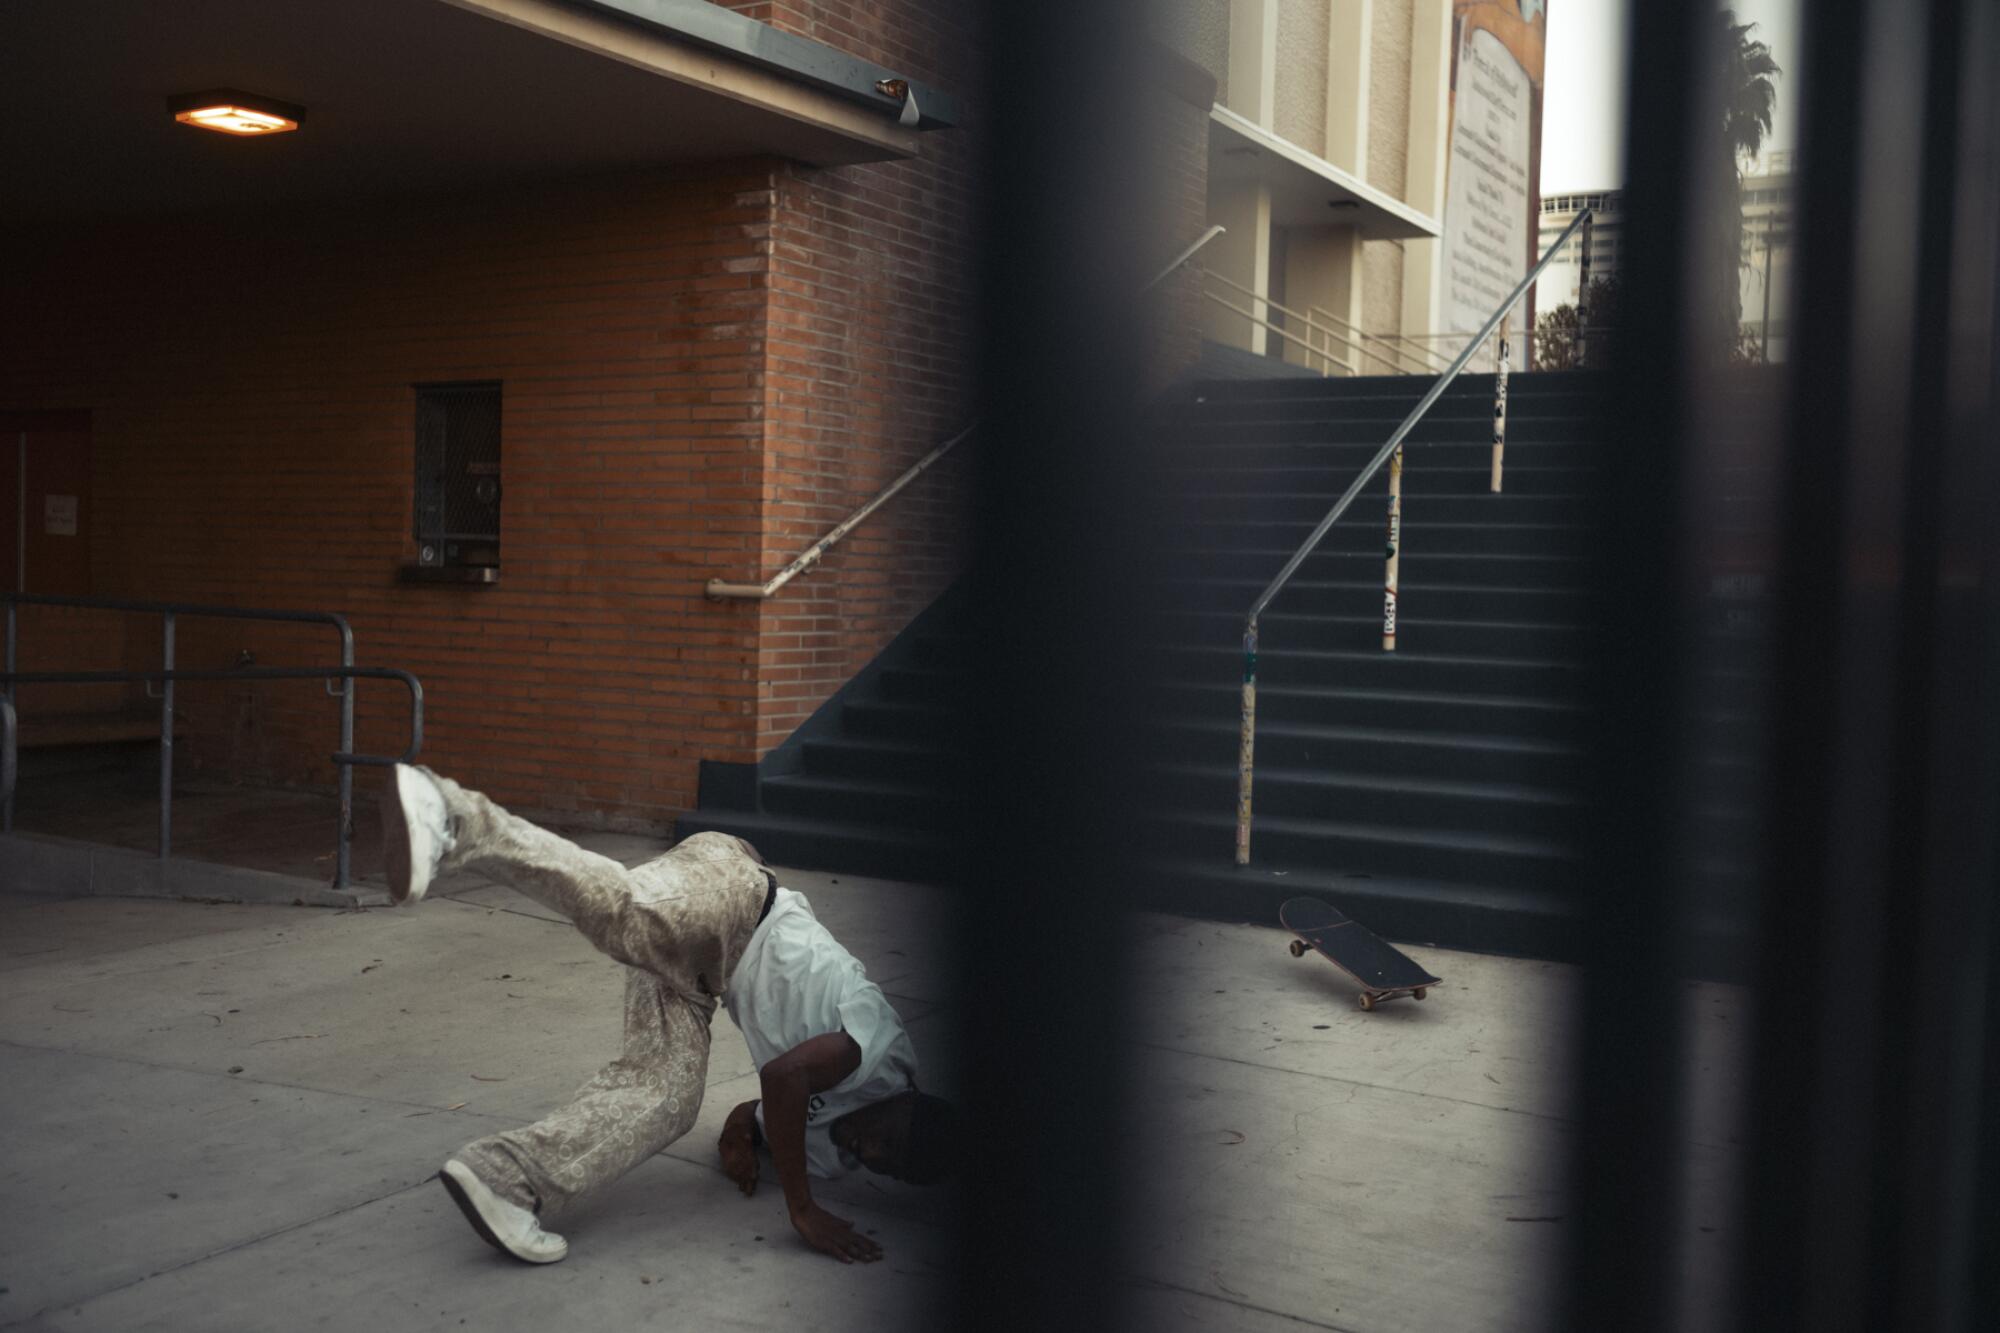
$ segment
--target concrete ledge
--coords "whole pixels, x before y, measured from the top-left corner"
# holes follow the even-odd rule
[[[322,882],[273,872],[177,858],[162,861],[153,854],[52,836],[12,834],[0,837],[0,886],[9,892],[57,898],[120,897],[191,899],[237,903],[296,905],[350,909],[388,905],[387,891],[373,885],[334,889]]]

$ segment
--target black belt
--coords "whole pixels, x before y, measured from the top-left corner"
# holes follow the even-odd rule
[[[774,903],[778,885],[774,874],[766,868],[764,872],[767,880],[767,891],[757,920],[760,925],[768,915]]]

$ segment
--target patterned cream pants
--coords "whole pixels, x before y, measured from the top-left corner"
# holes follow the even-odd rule
[[[544,1223],[682,1137],[695,1122],[703,1100],[713,1012],[760,917],[772,880],[739,839],[720,833],[696,833],[663,855],[631,870],[509,813],[483,795],[432,774],[444,796],[456,839],[439,870],[477,869],[568,917],[594,946],[626,966],[623,1052],[584,1085],[569,1104],[532,1125],[473,1141],[455,1155],[502,1198],[539,1212]]]

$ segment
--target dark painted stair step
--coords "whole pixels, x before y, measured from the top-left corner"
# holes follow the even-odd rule
[[[750,840],[772,865],[833,869],[861,875],[933,883],[951,883],[957,878],[962,857],[959,844],[951,838],[894,826],[872,825],[723,810],[697,810],[682,816],[675,829],[678,837],[713,829]]]
[[[1428,581],[1472,586],[1582,588],[1588,583],[1592,566],[1582,557],[1542,554],[1527,555],[1489,552],[1443,552],[1415,544],[1407,531],[1399,564],[1401,578],[1414,584]],[[1294,551],[1274,548],[1226,550],[1190,547],[1175,553],[1173,571],[1192,566],[1213,577],[1262,576],[1268,580],[1289,560]],[[1383,536],[1360,549],[1330,549],[1324,544],[1306,557],[1296,577],[1355,581],[1381,577],[1386,567]]]
[[[1584,626],[1573,624],[1443,618],[1417,598],[1401,607],[1398,626],[1399,648],[1443,656],[1554,657],[1577,659],[1583,649]],[[1260,651],[1283,648],[1356,651],[1380,647],[1382,623],[1379,588],[1372,609],[1366,614],[1302,615],[1278,601],[1259,618]],[[1169,638],[1162,646],[1191,647],[1240,646],[1250,597],[1237,609],[1173,612],[1160,618]]]
[[[1378,453],[1385,438],[1343,443],[1317,437],[1293,442],[1276,442],[1264,438],[1218,441],[1216,447],[1192,444],[1164,449],[1161,457],[1175,468],[1214,467],[1265,468],[1273,467],[1322,466],[1345,468],[1352,477]],[[1515,466],[1593,468],[1602,458],[1602,450],[1591,440],[1566,441],[1543,439],[1510,430],[1504,454],[1503,483]],[[1470,434],[1453,440],[1405,446],[1405,470],[1434,466],[1490,467],[1491,443],[1488,434]]]
[[[1382,447],[1402,424],[1400,416],[1360,420],[1332,410],[1325,414],[1288,413],[1266,419],[1256,415],[1199,413],[1173,431],[1170,439],[1176,445],[1226,453],[1232,444],[1322,443]],[[1407,452],[1413,456],[1436,444],[1479,441],[1491,445],[1492,418],[1489,404],[1485,411],[1454,417],[1425,416],[1404,436]],[[1510,410],[1507,429],[1508,439],[1578,442],[1590,440],[1595,432],[1594,424],[1557,417],[1541,417]]]
[[[1412,558],[1420,553],[1513,555],[1540,554],[1578,558],[1590,530],[1579,524],[1533,523],[1448,522],[1406,515],[1402,526],[1403,548]],[[1236,523],[1190,523],[1184,528],[1186,544],[1211,549],[1240,549],[1280,553],[1270,569],[1273,575],[1310,534],[1318,519],[1314,518]],[[1381,555],[1385,541],[1386,507],[1373,517],[1354,511],[1327,532],[1318,550]]]
[[[844,734],[837,739],[806,741],[801,748],[804,773],[896,784],[945,784],[963,781],[970,761],[963,752],[938,745],[932,737],[912,740]]]
[[[1509,783],[1478,783],[1326,770],[1258,766],[1253,775],[1253,810],[1258,816],[1315,817],[1409,829],[1437,825],[1469,831],[1527,835],[1546,838],[1570,836],[1580,816],[1578,799],[1565,789]],[[1148,779],[1148,794],[1170,810],[1233,813],[1238,795],[1238,773],[1234,764],[1162,764]]]
[[[843,723],[857,735],[933,742],[962,740],[971,732],[970,719],[961,711],[931,704],[885,699],[866,699],[847,702],[842,709]]]
[[[1581,665],[1556,659],[1489,657],[1454,657],[1402,649],[1387,653],[1376,647],[1354,651],[1318,651],[1272,646],[1259,649],[1258,672],[1259,686],[1273,688],[1291,685],[1347,685],[1360,688],[1456,691],[1514,695],[1536,698],[1572,698],[1585,682]],[[1167,648],[1159,653],[1161,671],[1182,679],[1234,685],[1241,679],[1243,656],[1239,646]]]
[[[1404,521],[1420,518],[1438,523],[1573,524],[1583,521],[1595,510],[1590,497],[1582,494],[1558,496],[1478,493],[1426,493],[1414,504],[1406,495]],[[1262,492],[1221,492],[1189,497],[1184,503],[1190,523],[1255,521],[1270,522],[1304,521],[1308,530],[1327,514],[1343,492],[1339,489],[1323,488],[1308,492],[1276,495]],[[1386,512],[1382,504],[1371,504],[1372,513],[1351,513],[1347,520],[1379,529]],[[1371,485],[1387,486],[1379,476]]]
[[[1346,772],[1478,782],[1507,782],[1556,787],[1572,784],[1579,778],[1582,755],[1576,747],[1551,740],[1357,726],[1339,727],[1267,722],[1260,716],[1255,735],[1255,764],[1286,768],[1322,768]],[[1241,723],[1239,717],[1205,719],[1173,718],[1161,722],[1157,743],[1161,760],[1236,764]]]
[[[1175,469],[1175,477],[1193,493],[1329,494],[1338,498],[1366,461],[1331,460],[1325,463],[1288,466],[1201,465]],[[1490,495],[1490,460],[1461,464],[1428,459],[1406,464],[1402,489],[1406,502],[1413,495]],[[1592,494],[1596,484],[1586,469],[1523,464],[1507,470],[1504,495],[1541,496],[1578,496]],[[1386,496],[1387,468],[1369,483],[1379,480]]]
[[[1294,725],[1440,730],[1470,736],[1571,740],[1578,736],[1584,714],[1578,703],[1514,696],[1340,687],[1271,686],[1260,679],[1257,699],[1259,727]],[[1170,683],[1148,687],[1147,698],[1158,699],[1161,709],[1181,718],[1228,717],[1239,712],[1239,685]]]
[[[1425,615],[1454,620],[1482,616],[1504,623],[1577,624],[1586,609],[1586,592],[1576,588],[1504,587],[1441,583],[1410,576],[1400,580],[1398,598],[1399,616]],[[1352,614],[1384,602],[1384,586],[1381,580],[1320,580],[1294,576],[1270,605],[1299,616]],[[1269,581],[1216,578],[1173,582],[1176,594],[1189,609],[1241,609],[1245,615]]]
[[[966,805],[963,791],[942,783],[920,785],[874,781],[802,773],[774,777],[763,783],[759,793],[766,812],[804,819],[882,825],[944,834],[963,827]]]

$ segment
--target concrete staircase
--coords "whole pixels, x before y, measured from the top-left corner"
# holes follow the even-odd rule
[[[1581,641],[1588,534],[1587,481],[1599,443],[1589,437],[1588,379],[1561,374],[1512,377],[1505,493],[1488,493],[1492,377],[1460,377],[1412,435],[1406,452],[1399,650],[1380,650],[1386,479],[1379,476],[1262,618],[1253,855],[1247,869],[1232,864],[1242,627],[1249,604],[1431,383],[1418,377],[1201,382],[1162,412],[1161,452],[1178,541],[1153,693],[1159,722],[1149,797],[1155,831],[1143,853],[1154,866],[1159,907],[1274,921],[1277,902],[1299,893],[1322,893],[1390,937],[1560,957],[1579,891],[1573,831],[1580,814]],[[750,783],[704,784],[703,806],[681,825],[739,832],[778,862],[918,879],[950,877],[954,828],[964,818],[960,636],[946,605],[910,630]]]

